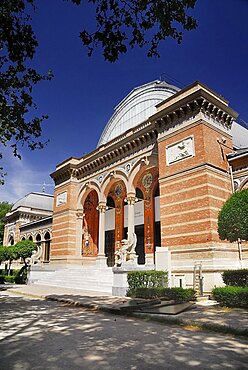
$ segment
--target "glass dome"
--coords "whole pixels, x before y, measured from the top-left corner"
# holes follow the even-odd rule
[[[135,88],[115,107],[114,112],[104,129],[98,143],[98,147],[108,142],[131,128],[136,126],[146,120],[157,111],[156,110],[155,106],[180,90],[178,87],[171,85],[164,81],[156,80]]]

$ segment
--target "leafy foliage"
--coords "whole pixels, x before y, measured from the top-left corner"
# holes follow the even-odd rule
[[[0,5],[0,143],[5,146],[10,145],[13,151],[14,156],[20,157],[17,146],[26,144],[31,149],[41,148],[45,145],[37,139],[41,136],[41,123],[47,116],[38,117],[33,114],[36,107],[31,94],[34,86],[39,82],[43,80],[50,80],[52,76],[51,71],[46,75],[42,75],[32,68],[29,67],[29,63],[35,54],[35,50],[38,44],[30,23],[31,18],[27,10],[28,6],[34,9],[34,0],[1,0]],[[4,173],[3,167],[0,167],[0,183],[3,183]],[[2,153],[0,153],[0,159],[2,159]]]
[[[45,80],[49,80],[53,77],[50,70],[45,76],[30,67],[38,42],[31,26],[31,15],[35,8],[35,0],[0,0],[0,7],[0,143],[4,146],[11,146],[14,156],[20,158],[19,147],[25,144],[32,150],[42,148],[46,145],[39,140],[42,132],[41,123],[46,119],[48,115],[36,116],[35,112],[36,106],[32,96],[33,87],[38,83]],[[79,34],[84,46],[88,49],[88,56],[92,55],[94,49],[100,45],[102,49],[105,60],[114,62],[118,59],[120,54],[126,53],[129,48],[146,46],[148,50],[146,54],[150,57],[159,56],[158,48],[161,41],[169,37],[174,39],[180,44],[182,40],[183,31],[196,29],[197,25],[196,20],[188,14],[189,9],[193,9],[197,0],[144,0],[140,1],[134,0],[86,0],[95,7],[96,30],[92,32],[85,29]],[[0,165],[0,184],[4,183],[5,170]],[[67,0],[77,5],[81,4],[83,0]],[[0,153],[1,160],[4,153]]]
[[[244,240],[248,241],[248,189],[246,189],[235,193],[227,200],[219,213],[218,220],[218,230],[219,236],[221,240],[228,240],[231,242],[238,241],[238,239]]]
[[[8,250],[7,252],[7,247],[2,245],[0,245],[0,264],[5,261],[9,259],[8,256],[9,258]]]
[[[4,230],[4,222],[3,220],[6,214],[11,210],[12,204],[11,204],[7,202],[0,202],[0,244],[4,243],[3,242]]]
[[[37,249],[37,248],[36,244],[32,241],[28,240],[22,240],[24,241],[19,241],[19,242],[15,244],[16,254],[17,252],[17,258],[22,258],[25,265],[27,265],[26,259],[30,257],[31,257],[33,251]]]
[[[158,47],[161,41],[169,37],[174,39],[181,44],[184,30],[194,30],[197,26],[197,22],[193,17],[187,14],[188,10],[194,8],[197,0],[144,0],[140,1],[134,0],[88,0],[89,3],[93,3],[95,7],[96,31],[91,32],[85,29],[80,33],[80,37],[83,43],[88,49],[88,55],[91,56],[94,50],[99,44],[102,48],[104,57],[107,61],[114,62],[118,59],[120,54],[125,54],[129,47],[148,47],[147,56],[152,57],[159,56]],[[78,6],[83,0],[70,0]]]
[[[229,307],[233,307],[248,308],[248,287],[243,287],[225,286],[227,287],[222,287],[214,288],[212,292],[214,299],[218,301],[221,305]]]
[[[237,270],[229,270],[225,271],[222,275],[223,280],[226,285],[231,286],[247,287],[248,285],[248,269],[241,269]]]
[[[0,246],[0,262],[17,260],[17,259],[22,258],[25,265],[27,264],[26,261],[27,258],[31,257],[33,251],[37,249],[37,248],[36,244],[32,241],[28,240],[23,240],[25,241],[20,241],[14,245],[10,246]]]
[[[166,286],[168,281],[168,273],[165,271],[160,271],[151,270],[147,271],[132,271],[128,272],[127,276],[128,286],[129,286],[128,290],[128,294],[132,294],[137,288],[162,288]]]

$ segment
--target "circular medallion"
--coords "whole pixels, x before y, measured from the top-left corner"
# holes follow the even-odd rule
[[[146,176],[145,174],[142,180],[142,185],[146,188],[144,189],[149,189],[151,187],[153,180],[153,175],[151,173],[147,173]]]
[[[123,189],[121,184],[117,184],[119,185],[116,185],[115,190],[114,192],[117,197],[120,197],[123,193]]]

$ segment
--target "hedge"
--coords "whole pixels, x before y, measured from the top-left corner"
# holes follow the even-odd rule
[[[129,286],[128,291],[131,295],[137,288],[162,288],[167,286],[168,280],[168,273],[165,271],[160,271],[150,270],[148,271],[132,271],[128,272],[127,276],[128,286]]]
[[[5,277],[5,283],[12,283],[10,284],[15,283],[15,276],[11,275],[8,276],[7,274]]]
[[[27,271],[24,265],[20,270],[12,270],[10,271],[10,275],[6,275],[2,273],[0,275],[0,284],[8,283],[25,284],[26,284],[27,276]],[[0,272],[3,272],[3,270],[1,271],[0,269]]]
[[[212,292],[214,299],[220,303],[223,306],[231,307],[248,308],[248,287],[243,287],[227,286],[225,287],[220,287],[214,288]]]
[[[151,299],[158,298],[162,298],[162,297],[168,300],[173,300],[178,303],[191,301],[196,299],[195,298],[195,292],[194,290],[190,288],[186,289],[180,288],[169,288],[156,287],[152,288],[136,288],[130,295],[135,298]]]
[[[228,270],[223,273],[222,276],[224,283],[229,286],[243,287],[247,287],[248,285],[248,269],[241,269],[237,270]]]

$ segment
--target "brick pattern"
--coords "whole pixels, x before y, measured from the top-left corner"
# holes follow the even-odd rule
[[[221,148],[217,140],[221,135],[216,130],[205,125],[202,123],[198,125],[159,142],[159,162],[160,196],[161,234],[161,242],[163,246],[167,246],[172,250],[177,247],[185,245],[190,245],[196,248],[199,244],[204,245],[208,245],[214,242],[222,243],[218,238],[217,227],[218,212],[231,193],[231,180],[228,174],[228,164],[226,158],[229,148]],[[194,137],[195,153],[194,157],[183,159],[176,163],[169,165],[166,164],[166,146],[182,140],[191,135]],[[202,254],[196,251],[193,258],[198,259]],[[230,139],[227,136],[227,145],[231,145]],[[208,258],[212,257],[211,252],[208,252]]]
[[[76,205],[77,187],[77,183],[71,182],[55,189],[54,196],[54,209],[52,229],[51,256],[51,260],[55,259],[59,257],[64,258],[75,255],[76,245]],[[57,195],[66,191],[67,193],[67,203],[57,206]]]

